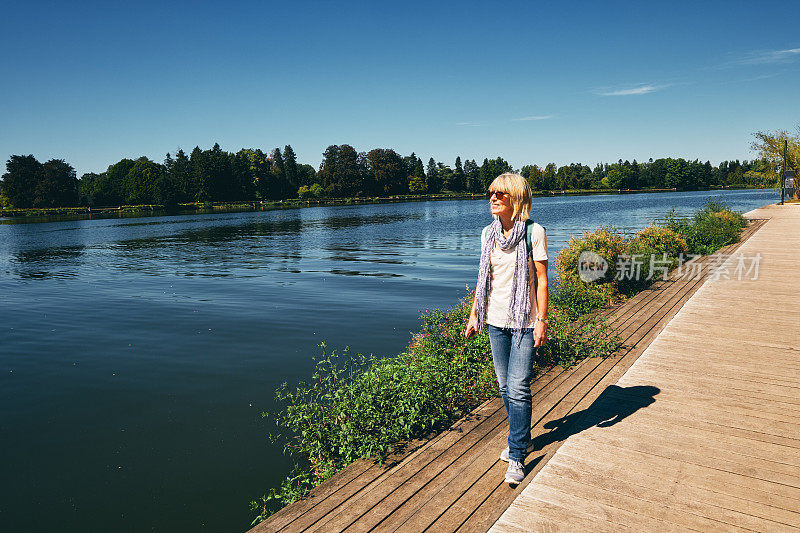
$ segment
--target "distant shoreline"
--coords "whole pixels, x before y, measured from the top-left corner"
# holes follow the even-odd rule
[[[164,214],[205,214],[217,212],[239,212],[281,209],[293,209],[309,207],[376,204],[430,201],[482,199],[485,194],[461,193],[452,194],[420,195],[398,195],[379,197],[326,198],[316,199],[289,199],[277,201],[223,202],[206,203],[198,202],[178,205],[178,207],[169,209],[162,205],[126,205],[110,207],[79,207],[0,209],[0,219],[25,219],[35,223],[37,218],[48,219],[41,222],[51,221],[52,218],[71,220],[81,220],[97,218],[136,218],[143,215]],[[678,192],[676,188],[670,189],[593,189],[554,191],[534,191],[534,197],[578,196],[613,194],[628,194]],[[710,191],[760,189],[762,187],[743,186],[739,187],[715,187],[695,190]]]

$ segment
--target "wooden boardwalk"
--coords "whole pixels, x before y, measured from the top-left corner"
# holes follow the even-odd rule
[[[622,305],[606,311],[607,318],[624,344],[613,356],[603,359],[587,359],[567,370],[556,367],[545,369],[532,384],[533,402],[533,434],[537,448],[528,458],[526,480],[512,491],[503,481],[507,464],[499,460],[499,452],[506,446],[507,422],[501,399],[490,400],[442,433],[432,438],[412,442],[390,457],[386,464],[380,466],[371,460],[360,460],[314,489],[308,497],[288,506],[252,529],[252,533],[307,531],[488,531],[508,508],[510,512],[494,527],[505,527],[513,531],[529,530],[526,525],[515,526],[509,517],[525,515],[522,499],[514,501],[549,463],[568,437],[585,433],[586,414],[600,411],[604,419],[630,419],[632,414],[654,400],[647,396],[648,389],[634,389],[639,393],[630,399],[631,393],[614,386],[629,369],[686,301],[702,286],[708,274],[707,268],[698,279],[673,274],[668,281],[660,281]],[[758,232],[764,220],[753,220],[743,234],[743,242]],[[625,402],[610,403],[609,398],[628,397]],[[738,247],[738,243],[720,251],[729,254]],[[586,514],[583,523],[590,524],[596,519]],[[542,517],[542,524],[550,524],[553,517]],[[703,257],[704,264],[715,260]]]
[[[800,319],[800,204],[757,209],[748,216],[770,219],[738,249],[749,258],[761,253],[757,279],[735,275],[736,258],[727,264],[730,278],[708,279],[614,386],[586,412],[578,424],[580,431],[564,443],[489,531],[496,533],[542,531],[686,531],[800,531]],[[621,413],[627,414],[609,421],[609,416]]]

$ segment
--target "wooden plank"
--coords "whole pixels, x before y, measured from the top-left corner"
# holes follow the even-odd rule
[[[573,531],[606,531],[611,532],[628,531],[632,532],[636,530],[624,524],[613,523],[603,519],[576,511],[566,506],[558,505],[540,500],[535,503],[535,512],[525,507],[515,510],[496,525],[495,532],[500,533],[519,533]],[[553,518],[544,518],[543,514]],[[538,511],[545,511],[541,515]]]
[[[528,493],[533,501],[528,510],[543,514],[535,503],[541,501],[569,508],[575,511],[590,515],[597,519],[623,525],[641,531],[686,531],[687,527],[683,524],[678,524],[668,519],[668,510],[664,509],[664,519],[656,519],[629,509],[638,509],[639,506],[632,497],[622,502],[623,498],[619,498],[615,505],[605,505],[600,498],[605,495],[598,491],[593,497],[584,497],[569,493],[550,487],[545,487],[533,484],[528,487]],[[702,531],[699,527],[688,528],[697,531]],[[708,527],[708,531],[719,529]],[[706,521],[705,526],[711,526]]]
[[[771,490],[742,485],[739,477],[729,473],[683,464],[676,461],[664,461],[652,456],[623,455],[607,448],[598,448],[596,454],[587,455],[581,450],[574,450],[566,444],[548,464],[548,475],[563,476],[565,480],[576,476],[586,483],[600,483],[615,491],[620,484],[648,490],[663,502],[678,495],[680,503],[698,506],[708,506],[713,508],[704,511],[710,516],[715,512],[714,507],[742,512],[794,526],[800,526],[800,501],[777,494]],[[629,464],[632,459],[647,466],[646,470],[632,469]]]
[[[575,462],[570,459],[566,464],[559,458],[554,458],[537,481],[545,487],[550,486],[571,492],[574,485],[579,488],[576,495],[583,497],[596,497],[596,493],[604,494],[613,501],[611,494],[642,501],[637,510],[641,513],[656,519],[664,519],[665,512],[671,521],[688,528],[703,530],[728,526],[738,526],[757,531],[767,531],[782,527],[800,527],[800,513],[776,508],[711,491],[698,489],[662,478],[658,479],[641,472],[630,475],[626,468],[621,472],[610,472],[595,461],[587,460]]]
[[[666,454],[657,449],[639,449],[635,445],[619,447],[618,443],[612,440],[583,438],[571,440],[563,445],[561,450],[566,455],[592,457],[596,450],[597,456],[608,460],[608,456],[614,454],[626,460],[627,468],[634,472],[640,469],[645,472],[649,471],[659,464],[664,468],[671,468],[676,471],[682,470],[691,474],[681,478],[681,483],[696,483],[699,478],[711,476],[742,488],[751,488],[771,495],[777,507],[798,510],[797,504],[800,500],[800,487],[791,486],[774,479],[766,479],[757,475],[743,475],[733,464],[731,468],[723,461],[703,460],[702,456],[696,455],[688,459],[700,458],[700,461],[688,460],[678,454],[673,455],[671,450]],[[723,491],[721,485],[718,491]]]

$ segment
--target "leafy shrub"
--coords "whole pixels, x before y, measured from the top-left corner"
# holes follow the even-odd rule
[[[689,249],[689,253],[703,255],[712,254],[724,246],[738,241],[740,230],[746,226],[746,221],[742,215],[729,209],[726,203],[719,199],[708,199],[702,208],[691,218],[682,218],[675,215],[674,210],[665,221],[665,226],[685,238]]]
[[[680,254],[688,252],[688,247],[685,239],[680,235],[669,228],[657,226],[649,226],[639,232],[627,245],[627,253],[637,250],[655,250],[661,253],[666,253],[669,258],[678,258]]]
[[[560,251],[556,263],[556,270],[558,278],[558,287],[554,292],[553,303],[571,311],[573,318],[602,307],[619,295],[614,279],[618,257],[625,251],[625,244],[622,237],[609,227],[602,227],[597,230],[585,233],[579,238],[571,237],[565,248]],[[595,252],[608,262],[608,268],[603,277],[591,283],[583,282],[579,276],[579,258],[583,251]]]
[[[579,259],[581,252],[592,251],[603,257],[610,264],[605,276],[597,282],[612,282],[614,277],[613,267],[616,265],[618,256],[624,252],[625,246],[623,239],[612,227],[602,227],[594,231],[584,233],[580,238],[571,237],[565,248],[560,251],[557,260],[556,270],[560,281],[570,278],[578,278]]]
[[[637,276],[623,276],[623,280],[616,280],[619,291],[624,294],[631,294],[643,288],[651,282],[651,277],[655,279],[663,275],[663,270],[659,270],[660,266],[668,269],[677,265],[680,255],[688,253],[688,246],[686,240],[680,235],[669,228],[657,226],[650,226],[637,233],[637,235],[626,243],[626,253],[631,261],[636,260],[640,263]]]
[[[587,283],[576,276],[562,278],[550,297],[551,305],[562,309],[569,314],[571,319],[575,319],[605,306],[620,296],[614,282],[601,283],[597,282]]]
[[[313,184],[310,186],[301,186],[298,190],[298,198],[303,199],[315,199],[319,198],[323,195],[323,191],[322,187],[318,184]]]

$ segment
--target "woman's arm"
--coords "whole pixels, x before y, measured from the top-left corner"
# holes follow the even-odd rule
[[[546,319],[548,315],[548,259],[541,261],[534,261],[534,277],[535,283],[531,285],[535,288],[535,299],[539,318]],[[547,340],[547,325],[545,322],[537,321],[534,327],[534,346],[538,347],[544,344]],[[532,303],[534,298],[531,298]]]
[[[473,303],[467,325],[463,333],[466,338],[470,338],[474,333],[477,333],[478,329],[477,319],[476,312],[476,299],[473,299]]]

